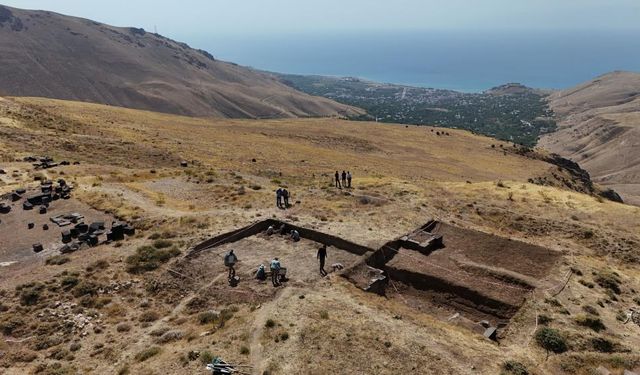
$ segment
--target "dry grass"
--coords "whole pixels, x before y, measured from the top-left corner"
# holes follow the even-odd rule
[[[633,260],[634,246],[640,243],[640,208],[603,201],[576,192],[526,183],[529,178],[544,175],[556,167],[490,148],[495,141],[452,129],[450,137],[432,136],[429,129],[323,119],[258,121],[196,119],[86,104],[38,99],[17,99],[18,103],[35,104],[72,121],[63,135],[36,123],[0,122],[0,130],[9,136],[1,142],[12,155],[24,156],[37,151],[84,162],[64,169],[65,176],[79,186],[74,195],[93,207],[135,222],[144,231],[119,247],[107,246],[72,254],[67,264],[43,267],[44,260],[9,268],[0,274],[10,315],[24,315],[28,330],[39,325],[38,311],[58,299],[75,301],[72,292],[51,290],[67,275],[58,275],[62,270],[75,271],[90,285],[132,284],[108,296],[112,302],[100,308],[80,306],[85,314],[102,313],[103,333],[67,333],[65,338],[83,341],[72,362],[81,373],[127,368],[128,373],[194,373],[202,370],[201,359],[213,353],[230,361],[249,362],[261,371],[298,374],[343,373],[386,373],[391,363],[401,373],[495,374],[507,360],[523,363],[533,373],[562,373],[570,365],[585,373],[599,364],[615,365],[611,358],[593,357],[593,331],[576,323],[575,317],[585,312],[583,305],[594,306],[606,329],[596,334],[612,342],[626,334],[626,363],[634,363],[640,338],[615,318],[640,288],[640,272]],[[562,293],[552,298],[549,292],[537,292],[514,318],[499,347],[472,332],[415,310],[398,300],[363,294],[341,279],[332,277],[312,282],[301,278],[258,302],[241,302],[253,291],[249,280],[232,292],[238,308],[217,297],[228,288],[224,275],[218,281],[211,265],[201,265],[205,272],[178,279],[165,273],[165,265],[143,274],[128,274],[126,258],[137,253],[135,249],[159,240],[183,250],[202,239],[270,216],[287,220],[374,247],[416,228],[432,218],[549,247],[567,255],[548,280],[539,281],[545,289],[559,284],[570,267],[581,269],[582,276],[573,276]],[[533,335],[537,313],[548,318],[546,325],[567,334],[569,353],[546,360],[546,353],[535,345]],[[13,292],[16,285],[39,281],[42,304],[20,306],[20,294]],[[339,190],[332,187],[332,174],[338,169],[354,173],[354,190]],[[286,211],[276,210],[274,189],[285,185],[292,193],[293,207]],[[620,294],[616,294],[597,283],[603,269],[620,275]],[[167,331],[185,334],[167,337],[166,350],[146,353]],[[9,355],[33,360],[27,343],[20,353],[8,348]],[[7,190],[29,181],[24,177],[0,187]],[[108,346],[119,348],[114,354],[104,348],[92,349],[110,339]],[[16,371],[28,372],[36,365],[21,363]],[[28,170],[26,163],[12,163],[12,169]],[[24,145],[15,141],[17,134],[28,140]],[[188,168],[179,167],[179,160],[189,160]],[[197,295],[201,303],[186,306]],[[95,266],[104,258],[110,267]],[[199,292],[197,287],[213,283]],[[271,318],[274,326],[264,327]],[[107,146],[92,147],[102,141]]]

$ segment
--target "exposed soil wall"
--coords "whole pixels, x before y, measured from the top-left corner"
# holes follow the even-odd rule
[[[362,256],[368,253],[373,253],[373,249],[363,246],[354,243],[335,236],[324,233],[318,231],[271,219],[266,220],[254,223],[245,227],[216,236],[195,246],[189,252],[187,257],[192,257],[203,251],[220,246],[224,244],[234,242],[257,234],[266,231],[271,224],[277,229],[285,223],[287,234],[292,230],[297,230],[302,238],[303,238],[330,246]]]
[[[439,292],[447,295],[443,302],[454,305],[460,305],[503,319],[510,319],[517,311],[524,299],[518,304],[512,304],[494,299],[476,290],[427,274],[414,272],[407,270],[390,267],[386,267],[386,271],[391,279],[399,281],[420,290],[425,290]]]

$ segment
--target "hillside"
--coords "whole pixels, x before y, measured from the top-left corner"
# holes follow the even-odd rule
[[[0,247],[0,371],[4,374],[198,374],[215,355],[239,366],[246,374],[555,374],[621,373],[640,370],[640,320],[638,291],[640,287],[640,208],[604,200],[591,191],[588,179],[575,166],[556,157],[461,130],[331,119],[254,120],[193,118],[95,104],[36,98],[0,98]],[[286,278],[278,285],[255,279],[256,268],[276,257],[286,266]],[[29,209],[28,202],[62,181],[73,187],[71,195]],[[79,224],[54,224],[53,217],[77,212],[96,229],[87,237]],[[370,266],[388,275],[383,296],[363,290],[372,277]],[[238,280],[228,280],[222,255],[234,249]],[[268,224],[299,229],[300,242],[267,231]],[[333,172],[347,170],[353,174],[352,188],[334,188]],[[275,208],[275,189],[285,187],[292,193],[288,209]],[[321,276],[315,254],[321,244],[329,244],[325,278]],[[129,223],[127,235],[114,239],[115,220]],[[441,234],[442,246],[427,249],[423,244],[436,241]]]
[[[591,173],[594,180],[619,192],[627,202],[638,205],[640,201],[640,74],[629,72],[614,72],[602,76],[573,88],[555,93],[549,97],[549,104],[560,120],[558,131],[542,137],[540,144],[550,150],[561,154],[574,160]]]
[[[137,28],[119,28],[92,21],[44,11],[21,10],[0,5],[0,94],[12,96],[32,96],[75,100],[185,115],[240,118],[315,117],[355,115],[362,111],[322,98],[313,97],[289,88],[270,76],[230,63],[219,61],[207,52],[193,49],[187,45]]]
[[[551,116],[551,112],[543,99],[547,93],[517,84],[508,84],[494,88],[482,93],[466,93],[449,90],[380,83],[349,77],[308,76],[285,74],[276,74],[284,83],[294,88],[312,95],[322,96],[346,104],[366,109],[367,115],[351,117],[359,120],[418,125],[432,125],[450,128],[464,129],[488,136],[529,146],[535,146],[539,136],[555,129],[555,124]]]

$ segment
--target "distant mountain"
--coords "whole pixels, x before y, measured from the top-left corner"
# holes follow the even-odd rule
[[[541,140],[541,145],[553,151],[579,162],[581,166],[591,173],[594,181],[613,188],[622,195],[626,202],[640,205],[640,74],[636,73],[619,71],[604,75],[573,88],[552,94],[549,98],[549,103],[560,121],[558,131],[544,136]]]
[[[365,109],[368,115],[353,117],[357,119],[420,125],[432,125],[453,128],[461,128],[500,139],[514,142],[529,146],[535,145],[540,135],[555,130],[555,124],[544,98],[546,94],[539,90],[529,88],[519,84],[508,84],[494,88],[483,93],[464,93],[450,90],[408,86],[374,82],[351,77],[334,77],[311,75],[276,74],[282,82],[296,89],[312,95],[322,96],[346,104]]]
[[[519,83],[507,83],[490,89],[485,91],[484,93],[498,96],[503,95],[516,95],[533,94],[537,94],[542,95],[547,93],[543,91],[538,89],[531,88]]]
[[[363,111],[324,98],[314,97],[295,90],[281,83],[272,76],[230,63],[218,61],[209,53],[138,28],[119,28],[92,21],[44,11],[21,10],[0,5],[0,94],[14,96],[35,96],[76,100],[186,115],[247,118],[255,118],[358,115]]]

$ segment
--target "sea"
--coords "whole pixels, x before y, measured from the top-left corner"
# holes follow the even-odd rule
[[[563,89],[594,78],[599,75],[616,70],[640,71],[640,30],[629,30],[495,31],[421,31],[316,32],[249,35],[186,35],[181,37],[193,46],[207,50],[219,59],[273,72],[357,77],[380,82],[449,89],[467,92],[479,92],[504,83],[517,82],[531,87],[547,89]]]

